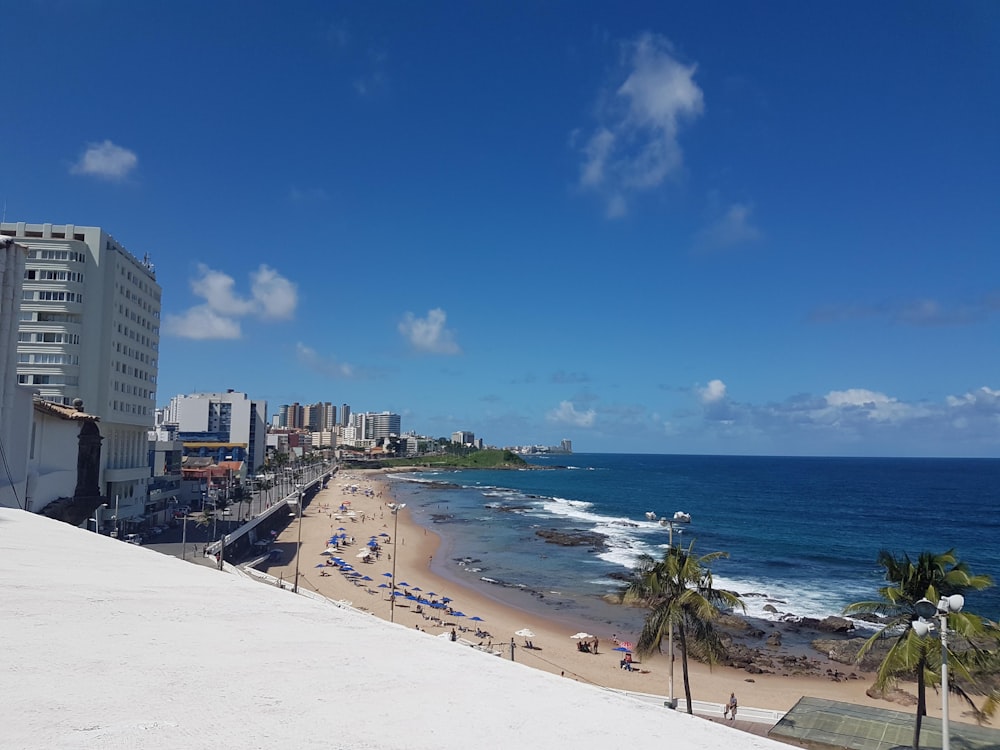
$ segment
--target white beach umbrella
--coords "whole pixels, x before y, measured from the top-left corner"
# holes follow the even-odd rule
[[[573,639],[589,639],[594,637],[594,636],[585,632],[580,632],[570,637]]]
[[[523,637],[528,638],[532,638],[536,636],[529,628],[524,628],[514,633],[515,636]]]

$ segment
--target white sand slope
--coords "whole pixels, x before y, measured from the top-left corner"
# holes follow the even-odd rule
[[[0,509],[0,631],[5,642],[0,682],[0,746],[7,748],[141,748],[145,749],[240,748],[435,748],[664,748],[780,748],[784,745],[553,675],[376,619],[120,542],[21,511]]]

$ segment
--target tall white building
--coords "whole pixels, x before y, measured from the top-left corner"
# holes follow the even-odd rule
[[[204,433],[206,437],[220,442],[246,445],[247,475],[256,474],[266,457],[266,415],[267,401],[252,401],[247,394],[230,390],[224,393],[202,393],[176,396],[172,398],[165,414],[166,421],[177,425],[179,434]]]
[[[38,391],[43,399],[66,406],[81,398],[86,412],[100,417],[100,431],[103,437],[100,488],[111,499],[118,498],[119,519],[126,520],[144,516],[148,499],[149,469],[147,451],[147,430],[153,426],[158,359],[161,290],[148,257],[140,261],[100,227],[18,223],[0,223],[0,233],[27,248],[18,329],[17,352],[17,381]]]
[[[401,432],[401,420],[400,415],[388,412],[374,413],[367,412],[352,415],[352,422],[356,432],[356,439],[369,440],[376,440],[387,438],[391,435],[399,436]]]

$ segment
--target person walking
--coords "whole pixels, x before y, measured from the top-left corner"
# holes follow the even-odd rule
[[[724,716],[728,717],[731,721],[736,719],[738,704],[737,699],[734,692],[731,692],[728,702],[724,707]]]

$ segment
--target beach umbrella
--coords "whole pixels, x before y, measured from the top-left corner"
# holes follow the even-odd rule
[[[475,621],[479,622],[484,621],[484,619],[478,616],[474,616],[470,618],[471,621]]]
[[[322,563],[318,564],[317,564],[313,567],[318,568],[322,568],[327,567],[326,564]]]
[[[387,533],[383,532],[378,535],[381,537],[389,537],[389,535]]]
[[[632,650],[633,648],[633,644],[632,642],[624,641],[619,641],[619,646],[624,648],[628,650]]]
[[[410,585],[406,582],[401,582],[396,585],[403,587],[407,587]]]
[[[613,649],[614,651],[627,652],[631,653],[631,649],[621,646],[620,646]]]
[[[526,638],[531,638],[535,637],[534,633],[528,628],[525,628],[515,632],[513,635]]]
[[[379,588],[389,588],[391,587],[387,584],[383,583],[378,585]]]
[[[387,572],[383,574],[382,573],[383,577],[387,577],[389,578],[393,577],[393,574],[391,572]]]
[[[369,581],[370,581],[374,580],[370,577],[366,575],[367,576],[363,576],[362,580]]]
[[[345,527],[338,527],[337,531],[346,531]]]
[[[415,587],[417,586],[413,587],[412,586],[412,590],[417,591],[421,591],[423,590],[419,587]],[[402,584],[400,585],[404,585],[406,584]]]
[[[458,617],[465,617],[466,615],[461,612],[455,611],[451,613],[451,616]]]
[[[427,592],[427,596],[436,596],[436,593],[434,592]]]
[[[594,636],[585,632],[580,632],[576,634],[569,637],[573,639],[589,639],[594,637]]]

